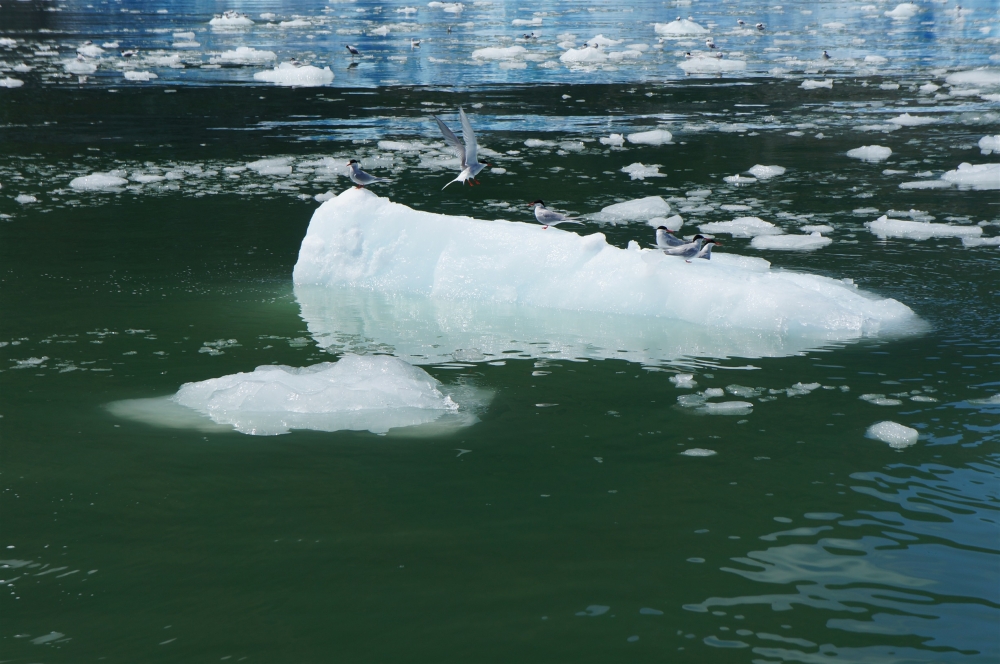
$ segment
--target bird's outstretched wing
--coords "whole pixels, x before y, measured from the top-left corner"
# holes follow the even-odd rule
[[[471,125],[463,109],[459,109],[465,147],[464,146],[466,164],[473,164],[478,163],[478,149],[476,137]]]
[[[431,115],[437,123],[446,141],[455,151],[461,162],[461,169],[464,170],[468,165],[465,147],[461,141],[450,129],[447,125],[436,116]]]

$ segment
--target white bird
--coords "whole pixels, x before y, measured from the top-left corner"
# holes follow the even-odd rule
[[[765,25],[762,23],[757,23],[755,26],[757,30],[762,31],[766,30],[765,29]]]
[[[661,250],[682,245],[686,242],[673,235],[667,227],[663,226],[659,226],[656,230],[656,247]]]
[[[705,42],[707,47],[710,49],[716,49],[717,47],[712,38],[708,38]]]
[[[345,44],[346,48],[348,49],[352,56],[356,56],[360,55],[360,51],[354,46],[349,44]]]
[[[741,27],[746,25],[746,22],[741,19],[738,19],[737,22],[738,26],[740,26]]]
[[[362,170],[358,161],[353,159],[348,162],[350,170],[349,177],[355,184],[358,189],[363,188],[367,185],[378,183],[387,183],[392,181],[388,179],[376,177]]]
[[[705,237],[699,234],[694,236],[693,241],[676,246],[667,248],[662,250],[666,255],[677,256],[687,259],[694,257],[700,250]]]
[[[823,60],[829,60],[832,58],[831,57],[825,49],[822,53],[822,56],[821,56]]]
[[[537,221],[543,225],[543,229],[547,229],[550,226],[556,226],[560,223],[567,223],[582,224],[582,222],[572,219],[561,213],[555,211],[547,207],[540,198],[528,205],[534,207],[534,214]]]
[[[410,41],[411,49],[415,48],[420,47],[421,43],[419,39],[411,39]]]
[[[702,258],[707,260],[711,260],[711,253],[713,245],[722,246],[720,243],[713,239],[706,239],[701,249],[695,254],[694,258]],[[688,262],[691,262],[689,258]]]
[[[464,143],[436,116],[432,115],[442,132],[446,141],[456,152],[460,158],[461,172],[455,179],[447,183],[442,189],[456,182],[467,183],[471,186],[481,183],[475,177],[487,166],[491,165],[487,163],[479,163],[477,154],[478,148],[474,132],[464,110],[460,108],[459,111]]]

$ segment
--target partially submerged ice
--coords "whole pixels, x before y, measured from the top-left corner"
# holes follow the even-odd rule
[[[519,222],[481,220],[418,211],[380,197],[365,189],[350,189],[324,203],[313,215],[292,275],[297,285],[343,286],[392,293],[418,294],[436,299],[497,304],[519,304],[572,311],[657,317],[711,327],[845,339],[887,332],[909,332],[918,320],[909,308],[895,300],[864,293],[851,283],[815,275],[769,269],[742,257],[713,256],[713,260],[688,262],[635,244],[624,250],[608,244],[602,232],[586,235]]]
[[[326,85],[333,81],[334,75],[328,66],[321,69],[311,65],[298,66],[288,62],[277,65],[274,69],[255,73],[253,78],[257,81],[266,82],[289,87],[314,87]]]
[[[668,215],[671,209],[670,205],[661,196],[652,196],[613,204],[605,207],[600,212],[591,214],[586,217],[594,221],[615,223],[634,221],[645,221],[652,218]]]
[[[893,219],[884,215],[875,220],[865,224],[872,233],[883,239],[892,237],[919,240],[948,237],[972,238],[981,236],[983,232],[982,227],[971,225],[963,226],[907,220]]]
[[[887,443],[891,447],[895,449],[902,449],[913,445],[918,441],[919,433],[917,430],[892,421],[881,421],[869,427],[866,432],[867,437]]]
[[[892,152],[891,148],[875,145],[868,145],[848,150],[846,154],[850,157],[873,163],[883,161],[891,156]]]

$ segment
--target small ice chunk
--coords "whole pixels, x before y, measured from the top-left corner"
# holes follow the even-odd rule
[[[254,25],[254,21],[247,16],[241,15],[234,11],[228,12],[214,17],[208,23],[214,28],[225,28],[229,29],[250,27]],[[264,14],[260,16],[264,19]]]
[[[719,388],[707,388],[702,394],[707,398],[711,398],[722,397],[725,393],[723,389]]]
[[[984,68],[986,67],[958,72],[948,75],[945,80],[949,85],[987,88],[994,87],[1000,87],[1000,69]]]
[[[782,175],[786,172],[786,168],[775,165],[762,165],[758,164],[746,171],[759,180],[763,180]]]
[[[94,173],[89,175],[75,178],[70,182],[70,187],[80,190],[95,191],[105,191],[114,190],[127,184],[127,179],[104,173]]]
[[[501,60],[518,58],[523,56],[527,51],[523,46],[517,45],[507,47],[487,47],[474,50],[471,56],[473,59],[484,60]]]
[[[666,177],[666,174],[659,173],[660,164],[654,164],[646,165],[636,162],[620,169],[621,172],[629,174],[632,180],[644,180],[645,178],[660,177]]]
[[[742,401],[725,401],[723,402],[708,402],[698,409],[702,413],[713,415],[742,415],[751,414],[753,407],[753,403]]]
[[[279,26],[283,28],[304,28],[311,27],[312,23],[305,19],[299,18],[295,18],[295,19],[284,21],[279,22]]]
[[[581,63],[585,64],[590,63],[602,63],[608,60],[607,54],[601,48],[583,47],[578,49],[570,48],[563,52],[558,59],[565,63]]]
[[[692,457],[706,457],[718,454],[713,450],[702,448],[691,448],[679,453],[682,455]]]
[[[599,213],[591,214],[589,218],[596,221],[613,223],[631,221],[644,221],[652,218],[669,214],[671,207],[661,196],[650,196],[614,204],[603,208]]]
[[[672,232],[678,231],[683,225],[683,218],[679,215],[674,215],[668,218],[660,217],[654,217],[647,220],[648,225],[654,228],[665,227]]]
[[[993,190],[1000,189],[1000,163],[982,164],[961,163],[957,169],[945,172],[940,178],[944,181],[957,185],[961,188],[970,188],[978,190]]]
[[[554,141],[538,139],[531,138],[524,141],[524,146],[531,148],[543,148],[554,147],[558,144]]]
[[[695,57],[686,60],[676,65],[688,74],[718,74],[730,72],[740,72],[746,70],[746,62],[742,60],[732,59],[721,59],[709,56],[703,57]]]
[[[0,78],[0,88],[6,88],[11,89],[20,87],[24,85],[24,83],[22,80],[11,77],[6,77]]]
[[[807,235],[801,234],[795,234],[771,236],[756,236],[751,242],[751,246],[756,249],[766,250],[811,251],[824,247],[832,243],[833,239],[823,236],[818,231]]]
[[[532,19],[513,19],[511,23],[514,27],[531,26],[542,26],[542,19],[537,17]]]
[[[158,78],[158,75],[149,71],[124,71],[124,79],[131,81],[149,81]]]
[[[260,65],[269,63],[274,61],[277,57],[275,51],[265,50],[259,50],[251,47],[241,46],[233,50],[228,50],[223,52],[216,57],[211,59],[212,63],[236,65]]]
[[[766,235],[781,235],[784,231],[774,225],[757,217],[738,217],[731,221],[723,222],[713,222],[700,225],[699,229],[702,233],[717,234],[728,234],[735,237],[749,238]]]
[[[885,64],[889,61],[886,57],[879,55],[866,55],[863,61],[868,64],[873,65],[880,65]]]
[[[74,58],[61,61],[66,72],[77,75],[87,75],[95,73],[97,69],[97,64],[87,61],[82,61]]]
[[[624,136],[621,134],[615,134],[611,133],[609,137],[601,137],[598,141],[602,144],[611,146],[616,147],[622,147],[625,142]]]
[[[610,607],[605,605],[590,605],[583,611],[578,612],[574,615],[581,616],[594,617],[602,615],[606,613],[610,610]]]
[[[16,202],[23,205],[28,204],[35,203],[39,200],[35,196],[26,194],[21,194],[15,197]]]
[[[967,402],[974,405],[996,406],[1000,406],[1000,393],[994,394],[989,397],[977,399],[968,399]]]
[[[908,113],[904,113],[888,120],[887,122],[901,126],[917,126],[931,124],[937,122],[936,118],[924,116],[915,116]]]
[[[1000,134],[996,135],[990,136],[985,136],[980,139],[978,145],[983,155],[988,155],[994,152],[1000,152]]]
[[[832,233],[835,229],[831,226],[823,224],[819,225],[805,225],[799,228],[804,232],[809,233]]]
[[[272,70],[254,73],[254,79],[258,81],[267,82],[282,86],[299,87],[315,87],[330,84],[335,76],[328,66],[321,69],[312,65],[297,66],[291,63],[286,62],[278,65]]]
[[[806,90],[810,90],[823,88],[832,89],[834,83],[832,79],[826,79],[821,81],[813,80],[804,80],[799,87]]]
[[[750,184],[754,183],[758,181],[755,177],[744,177],[738,174],[730,176],[727,176],[722,179],[729,184],[737,185]]]
[[[622,40],[615,40],[604,37],[602,33],[584,42],[588,46],[595,48],[605,48],[623,43]]]
[[[968,247],[991,246],[1000,246],[1000,236],[999,236],[985,238],[977,237],[963,237],[962,240],[963,246]]]
[[[438,8],[447,13],[453,13],[457,14],[462,12],[464,9],[464,4],[461,2],[441,2],[436,0],[428,3],[428,7],[433,8]]]
[[[918,441],[919,435],[917,430],[892,421],[881,421],[869,427],[866,432],[866,437],[881,441],[889,444],[891,448],[902,449],[913,445]]]
[[[667,23],[654,23],[654,29],[655,33],[663,36],[672,37],[682,37],[707,34],[710,31],[692,20],[678,18],[677,20]]]
[[[677,374],[668,378],[678,389],[692,389],[698,384],[694,379],[693,374]]]
[[[868,145],[848,150],[846,154],[850,157],[873,163],[883,161],[891,156],[892,150],[887,147],[876,145]]]
[[[279,157],[277,158],[270,158],[262,159],[247,163],[246,167],[256,172],[261,175],[288,175],[292,173],[291,159],[287,157]]]
[[[902,404],[901,400],[887,397],[883,394],[870,393],[859,396],[859,399],[878,406],[898,406]]]
[[[673,137],[669,131],[658,129],[649,131],[629,134],[627,137],[629,142],[633,144],[650,145],[660,145],[671,142]]]
[[[919,6],[913,3],[899,3],[894,9],[884,12],[885,16],[898,20],[903,20],[911,18],[921,11]]]
[[[106,52],[99,46],[95,44],[85,44],[76,49],[77,53],[86,57],[93,58],[99,57]],[[191,33],[193,39],[194,35]]]
[[[934,223],[907,220],[891,219],[884,215],[876,220],[865,224],[872,233],[883,239],[892,237],[919,240],[944,237],[980,237],[984,230],[979,226],[961,226],[948,224]]]

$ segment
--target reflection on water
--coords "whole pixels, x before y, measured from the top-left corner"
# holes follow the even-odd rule
[[[319,346],[335,354],[382,352],[394,354],[413,364],[425,364],[501,361],[506,358],[585,359],[621,359],[652,366],[667,364],[682,366],[705,363],[703,359],[784,357],[827,346],[832,343],[822,338],[793,336],[760,331],[704,327],[679,321],[646,316],[617,315],[532,307],[527,305],[432,299],[417,295],[388,295],[361,289],[344,289],[296,284],[295,294],[310,332]]]
[[[840,514],[804,514],[804,521],[822,524],[791,529],[760,536],[761,541],[792,541],[734,559],[738,566],[720,568],[754,582],[789,587],[795,590],[734,597],[712,597],[684,608],[698,612],[716,611],[721,607],[764,605],[776,611],[811,609],[827,614],[826,628],[857,634],[884,635],[886,645],[852,648],[849,637],[831,637],[841,642],[821,645],[790,635],[780,636],[740,629],[744,647],[754,644],[753,653],[780,661],[817,662],[836,656],[839,661],[957,661],[975,655],[977,661],[1000,661],[1000,644],[995,627],[1000,619],[1000,579],[995,562],[1000,508],[997,492],[1000,466],[992,462],[953,468],[937,465],[895,467],[892,474],[881,472],[856,473],[854,491],[896,505],[894,510],[861,512],[863,518],[839,520]],[[815,541],[794,541],[824,533]]]

